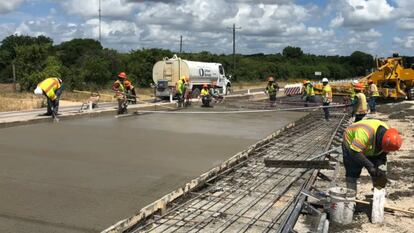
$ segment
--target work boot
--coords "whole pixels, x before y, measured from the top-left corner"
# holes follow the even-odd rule
[[[357,193],[357,178],[347,177],[346,178],[346,187],[349,193],[354,195],[355,197]]]
[[[47,112],[45,113],[38,115],[40,116],[52,116],[52,113],[51,112]]]

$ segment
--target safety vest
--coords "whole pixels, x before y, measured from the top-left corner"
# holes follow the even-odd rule
[[[367,156],[374,156],[379,155],[382,151],[376,152],[375,144],[376,146],[376,134],[379,127],[382,126],[387,129],[390,127],[385,123],[375,119],[369,119],[367,120],[362,120],[358,122],[353,124],[345,129],[343,137],[344,143],[349,146],[349,148],[357,152],[361,152]]]
[[[185,90],[185,82],[184,84],[183,80],[180,79],[177,83],[176,86],[176,92],[179,94],[183,94]]]
[[[305,91],[307,96],[315,96],[315,94],[313,86],[310,84],[308,84]]]
[[[271,95],[275,95],[277,91],[277,85],[274,83],[271,84],[266,87],[267,92]]]
[[[356,94],[355,89],[352,89],[351,91],[350,98],[352,102],[355,98]]]
[[[203,88],[200,93],[201,96],[209,95],[209,90]]]
[[[370,95],[373,97],[377,97],[379,96],[379,92],[377,87],[376,84],[372,83],[370,86]]]
[[[38,87],[40,87],[49,99],[54,100],[58,97],[56,96],[55,92],[61,87],[61,85],[58,78],[48,78],[38,84]]]
[[[125,87],[123,83],[120,81],[118,80],[114,82],[113,86],[113,90],[118,92],[115,94],[118,99],[124,98],[123,92],[124,94],[125,92]]]
[[[358,93],[355,95],[358,99],[358,104],[357,104],[355,113],[358,114],[367,114],[367,103],[365,94],[361,93]]]
[[[327,85],[323,87],[322,94],[323,103],[324,102],[332,102],[332,90],[329,84],[327,84]]]

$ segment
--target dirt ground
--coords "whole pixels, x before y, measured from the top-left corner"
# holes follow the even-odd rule
[[[384,104],[378,108],[378,113],[374,115],[368,114],[368,118],[376,118],[387,122],[390,126],[398,129],[403,138],[403,144],[401,150],[388,155],[388,170],[387,174],[389,182],[386,188],[387,193],[386,206],[394,207],[414,212],[414,117],[414,101],[406,101],[398,103],[392,103]],[[347,227],[331,227],[329,232],[356,232],[367,233],[390,232],[414,232],[414,215],[410,216],[400,212],[386,212],[384,223],[380,224],[374,224],[370,223],[369,215],[370,209],[365,206],[357,206],[354,216],[354,223]],[[358,184],[358,188],[357,199],[369,201],[370,194],[372,198],[372,184],[368,172],[364,169]]]

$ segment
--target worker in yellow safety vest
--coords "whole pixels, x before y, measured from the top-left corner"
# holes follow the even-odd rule
[[[137,102],[137,95],[136,90],[134,85],[132,85],[132,82],[128,80],[125,80],[124,83],[125,90],[128,104],[136,104]]]
[[[368,82],[369,87],[368,88],[369,103],[370,113],[376,114],[376,100],[379,96],[379,92],[377,87],[373,80],[369,79]]]
[[[124,83],[127,78],[127,76],[125,72],[121,72],[120,74],[119,72],[117,79],[114,83],[112,87],[112,89],[115,93],[115,97],[117,98],[118,102],[118,114],[123,114],[127,113],[127,98],[126,94],[125,83]]]
[[[210,107],[211,98],[211,94],[210,92],[207,84],[204,84],[202,89],[200,93],[200,96],[202,100],[202,107]]]
[[[271,107],[275,106],[275,104],[277,96],[277,91],[279,90],[279,86],[278,85],[275,81],[274,77],[268,77],[268,83],[265,89],[265,94],[266,92],[269,96],[269,102]]]
[[[365,94],[363,93],[364,87],[362,83],[359,83],[354,85],[355,93],[356,93],[353,101],[352,102],[353,108],[354,106],[352,115],[355,116],[355,122],[357,122],[361,120],[366,116],[368,108],[368,106]]]
[[[37,87],[34,92],[37,95],[42,95],[46,96],[47,100],[47,112],[41,115],[46,116],[53,116],[55,119],[58,114],[59,102],[59,100],[63,90],[63,83],[61,79],[56,77],[51,77],[44,80],[37,85]]]
[[[183,76],[177,81],[176,86],[176,97],[178,101],[178,103],[177,101],[178,107],[182,107],[184,102],[186,90],[186,80],[185,82],[186,77],[184,76]]]
[[[310,81],[308,80],[304,80],[303,83],[304,87],[304,91],[302,97],[302,98],[305,102],[304,106],[307,107],[308,107],[308,103],[314,103],[316,102],[315,97],[315,93],[314,88]]]
[[[326,78],[323,78],[322,81],[323,86],[322,91],[322,100],[324,108],[323,109],[326,122],[327,121],[329,121],[329,107],[328,107],[333,100],[332,88],[331,87],[328,83],[330,81]]]
[[[355,192],[357,191],[357,180],[360,176],[363,166],[367,169],[372,179],[374,187],[381,188],[385,187],[387,181],[386,176],[386,171],[387,153],[399,150],[402,144],[402,139],[396,128],[391,128],[385,123],[379,120],[373,119],[369,119],[367,120],[362,120],[349,126],[349,127],[344,130],[342,147],[343,153],[343,160],[346,172],[346,180],[347,188]]]

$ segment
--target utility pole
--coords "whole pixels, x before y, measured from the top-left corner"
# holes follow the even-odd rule
[[[99,42],[102,43],[101,38],[101,0],[99,0]]]
[[[181,55],[182,51],[182,47],[183,43],[182,39],[182,35],[180,35],[180,48],[179,52]]]
[[[233,36],[233,76],[235,75],[236,67],[236,62],[235,58],[236,50],[236,30],[240,30],[242,28],[240,27],[236,27],[236,26],[234,23],[232,28]]]

